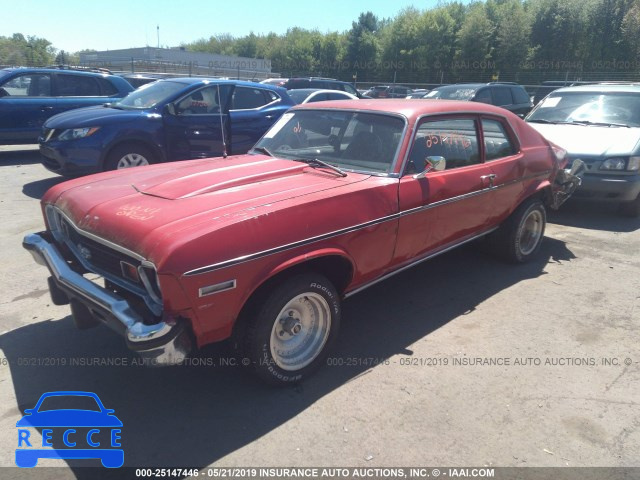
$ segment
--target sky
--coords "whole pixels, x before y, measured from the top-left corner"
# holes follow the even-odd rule
[[[249,34],[284,33],[290,28],[316,29],[323,33],[348,30],[362,12],[371,11],[380,18],[391,18],[410,5],[422,10],[437,6],[438,0],[326,0],[320,1],[270,0],[108,0],[99,2],[90,0],[63,0],[59,2],[48,0],[0,0],[3,19],[0,23],[0,36],[10,36],[16,33],[48,39],[57,50],[75,52],[83,49],[108,50],[158,45],[158,27],[161,47],[173,47],[225,33],[238,37]]]

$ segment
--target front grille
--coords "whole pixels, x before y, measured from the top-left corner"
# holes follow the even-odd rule
[[[68,220],[63,218],[61,222],[61,229],[65,238],[70,245],[75,255],[81,257],[87,263],[93,266],[98,270],[125,279],[121,267],[121,262],[129,263],[137,268],[141,262],[80,234],[75,230]],[[142,285],[141,281],[136,281],[137,285]],[[128,276],[125,280],[132,281]]]
[[[127,254],[125,249],[84,232],[76,227],[61,211],[51,205],[46,208],[46,212],[49,225],[56,240],[65,245],[83,266],[87,270],[103,277],[108,282],[117,286],[142,298],[153,313],[158,316],[162,308],[162,297],[157,281],[157,277],[154,265],[133,253]]]

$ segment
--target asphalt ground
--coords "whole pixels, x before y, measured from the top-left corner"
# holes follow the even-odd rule
[[[123,423],[122,440],[126,466],[139,467],[376,467],[427,466],[524,467],[640,467],[640,341],[640,220],[620,217],[610,207],[570,204],[550,215],[544,242],[537,260],[522,266],[507,265],[470,245],[445,254],[346,300],[340,337],[324,368],[302,385],[278,390],[259,383],[221,347],[208,348],[186,366],[155,369],[139,365],[120,338],[104,327],[81,331],[74,327],[68,307],[53,306],[48,294],[45,268],[36,265],[20,244],[24,234],[44,229],[38,200],[48,188],[63,180],[41,167],[36,149],[0,147],[0,392],[0,478],[18,478],[16,472],[17,422],[44,392],[67,390],[94,391]],[[91,460],[40,460],[31,478],[95,478]],[[40,430],[31,439],[38,445]]]

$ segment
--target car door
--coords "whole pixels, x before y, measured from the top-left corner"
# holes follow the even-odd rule
[[[266,131],[283,113],[283,109],[276,107],[279,96],[273,91],[256,87],[236,86],[232,94],[230,111],[231,139],[231,151],[235,154],[246,153],[262,136]]]
[[[499,224],[509,215],[511,207],[517,204],[518,199],[522,198],[524,170],[524,157],[521,151],[516,136],[507,120],[503,117],[496,117],[483,115],[481,119],[482,135],[482,142],[484,149],[484,160],[487,166],[491,168],[491,185],[493,190],[491,194],[491,201],[493,205],[491,219],[491,224]]]
[[[51,74],[47,73],[27,73],[16,75],[0,84],[2,91],[0,98],[0,144],[14,144],[36,143],[44,122],[55,113],[58,100],[52,95]]]
[[[167,150],[167,156],[169,160],[176,160],[213,157],[222,155],[224,151],[223,139],[227,146],[227,153],[230,153],[230,139],[228,124],[228,108],[232,85],[207,85],[189,93],[173,102],[173,112],[169,109],[165,109],[163,115],[163,121],[165,129]]]
[[[457,116],[425,117],[419,122],[404,172],[399,184],[399,199],[400,221],[395,255],[396,261],[400,263],[438,251],[466,240],[489,228],[492,216],[491,185],[492,168],[481,161],[481,147],[479,141],[479,119],[475,116]],[[422,178],[416,178],[416,174],[422,172],[427,164],[429,157],[444,157],[447,167],[441,171],[431,171]]]

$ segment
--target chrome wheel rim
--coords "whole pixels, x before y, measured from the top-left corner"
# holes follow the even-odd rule
[[[542,213],[538,210],[534,210],[528,214],[522,223],[519,234],[519,248],[522,255],[527,255],[533,252],[541,239],[544,225],[544,221]]]
[[[328,303],[321,295],[314,293],[303,293],[290,300],[280,312],[275,320],[270,337],[270,351],[275,364],[282,369],[288,371],[294,371],[299,370],[310,364],[319,355],[327,341],[331,326],[331,311]]]
[[[139,166],[143,166],[150,165],[148,161],[144,156],[137,153],[130,153],[125,155],[118,161],[117,165],[117,169],[130,168]]]

